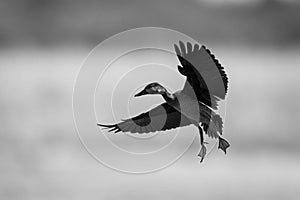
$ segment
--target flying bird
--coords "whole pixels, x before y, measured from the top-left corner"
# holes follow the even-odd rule
[[[177,67],[180,74],[186,77],[186,80],[183,89],[172,94],[168,92],[166,88],[155,82],[149,84],[141,91],[135,95],[135,97],[158,94],[164,99],[164,103],[155,107],[147,112],[142,113],[132,118],[123,120],[119,123],[110,125],[96,124],[109,130],[107,131],[116,133],[120,132],[145,133],[160,131],[164,131],[190,125],[196,126],[199,132],[201,148],[198,155],[201,163],[206,155],[206,148],[204,138],[204,133],[213,138],[218,139],[219,143],[218,148],[225,152],[230,145],[228,141],[222,137],[223,123],[221,116],[216,113],[219,101],[224,100],[228,91],[228,78],[223,67],[207,47],[203,45],[201,47],[197,44],[192,45],[189,41],[186,45],[180,40],[178,45],[174,45],[175,52],[180,63]]]

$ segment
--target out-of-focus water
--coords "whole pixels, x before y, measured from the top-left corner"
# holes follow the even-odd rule
[[[0,82],[2,86],[0,92],[1,119],[0,136],[0,199],[202,199],[298,199],[300,182],[299,166],[300,140],[299,132],[300,126],[298,114],[300,109],[299,78],[300,68],[299,49],[248,48],[239,46],[214,46],[210,47],[225,67],[230,81],[225,128],[225,136],[232,144],[226,157],[217,149],[200,165],[197,155],[199,148],[197,140],[179,161],[170,167],[157,173],[144,175],[133,175],[123,174],[110,170],[93,160],[80,144],[73,122],[71,101],[73,84],[80,64],[90,50],[82,47],[31,48],[1,49]]]

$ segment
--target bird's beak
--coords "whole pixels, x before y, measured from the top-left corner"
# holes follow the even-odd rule
[[[146,91],[147,90],[142,90],[142,91],[134,95],[134,97],[136,97],[148,94]]]

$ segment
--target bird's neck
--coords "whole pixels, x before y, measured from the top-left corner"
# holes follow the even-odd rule
[[[161,94],[165,101],[167,102],[174,101],[176,99],[175,95],[170,93],[167,91],[165,93]]]

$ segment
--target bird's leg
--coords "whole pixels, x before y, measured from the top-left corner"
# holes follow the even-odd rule
[[[203,132],[202,128],[198,125],[198,128],[200,136],[200,140],[201,148],[199,154],[197,155],[201,158],[200,163],[202,162],[206,154],[206,150],[207,151],[205,146],[204,143],[205,145],[204,139]]]

